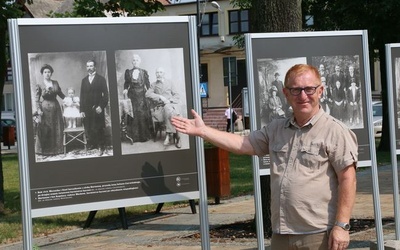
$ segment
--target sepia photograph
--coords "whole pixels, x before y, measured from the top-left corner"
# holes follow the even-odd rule
[[[34,131],[34,144],[36,162],[58,161],[94,157],[109,156],[113,155],[109,98],[106,51],[88,51],[86,52],[31,53],[28,54],[32,112],[32,124]]]
[[[170,120],[174,116],[180,116],[187,117],[187,105],[186,101],[185,76],[183,56],[183,49],[177,48],[170,49],[123,50],[115,51],[116,71],[118,87],[119,108],[121,135],[121,147],[123,155],[132,154],[187,149],[189,148],[189,139],[187,135],[183,135],[176,131]]]

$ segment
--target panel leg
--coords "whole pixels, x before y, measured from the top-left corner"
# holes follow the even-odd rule
[[[97,210],[93,211],[90,211],[90,212],[86,221],[83,228],[86,229],[84,228],[89,228],[97,212]]]

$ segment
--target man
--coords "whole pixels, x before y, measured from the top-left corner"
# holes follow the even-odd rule
[[[353,125],[359,125],[360,121],[360,117],[361,109],[360,105],[361,95],[361,91],[359,87],[357,87],[357,85],[356,81],[353,81],[349,84],[351,85],[348,89],[347,94],[348,108],[348,112],[350,119],[350,124]]]
[[[360,87],[360,77],[355,73],[355,69],[354,66],[350,65],[348,69],[348,73],[345,77],[346,84],[346,88],[352,87],[351,86],[354,81],[356,83],[356,87]]]
[[[165,79],[165,70],[160,67],[156,69],[156,81],[152,83],[146,93],[146,98],[150,98],[154,102],[157,104],[162,104],[163,108],[162,109],[164,121],[166,129],[166,137],[164,143],[165,146],[169,145],[172,142],[174,142],[177,148],[181,148],[181,140],[179,134],[171,123],[172,116],[180,115],[178,104],[179,104],[179,95],[175,88],[173,84]]]
[[[283,91],[284,85],[282,81],[280,80],[279,79],[280,75],[277,71],[274,75],[275,79],[271,84],[276,87],[277,91],[276,93],[280,100],[282,104],[282,109],[285,113],[288,111],[288,107]]]
[[[324,64],[320,64],[319,67],[319,69],[318,70],[321,77],[325,77],[325,79],[329,79],[329,77],[328,73],[325,69],[325,68]]]
[[[80,107],[81,116],[84,118],[85,131],[87,135],[89,148],[98,148],[99,157],[104,154],[105,146],[105,109],[108,104],[108,90],[106,80],[104,77],[97,74],[95,61],[89,60],[86,64],[88,75],[82,79],[80,95],[81,102]]]
[[[226,132],[235,132],[235,123],[237,119],[237,114],[235,110],[233,108],[229,107],[225,110],[224,116],[225,114],[226,120]]]
[[[326,81],[326,77],[321,76],[321,83],[323,87],[323,91],[320,100],[320,104],[321,106],[327,114],[330,114],[332,106],[331,91],[327,86]]]
[[[341,88],[344,89],[345,89],[345,77],[341,69],[340,65],[335,65],[335,73],[330,76],[329,81],[329,87],[333,89],[335,88],[337,82],[338,80],[341,84]]]
[[[226,133],[206,126],[199,115],[193,110],[194,119],[190,120],[180,117],[174,117],[172,122],[178,131],[192,135],[199,136],[217,146],[235,153],[262,156],[269,153],[271,160],[271,218],[273,234],[271,244],[272,250],[293,249],[329,249],[333,250],[344,249],[349,245],[349,222],[356,192],[356,176],[355,172],[358,154],[358,146],[355,134],[342,123],[324,112],[319,102],[323,89],[318,71],[315,67],[303,64],[292,66],[286,74],[284,93],[287,100],[293,109],[293,116],[283,119],[275,119],[267,126],[259,130],[251,132],[248,137]]]

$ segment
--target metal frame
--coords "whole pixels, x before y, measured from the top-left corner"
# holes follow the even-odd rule
[[[400,211],[399,206],[400,202],[399,198],[398,173],[397,168],[398,170],[397,156],[400,152],[396,148],[396,135],[395,118],[397,117],[394,102],[395,100],[394,95],[398,92],[392,87],[396,85],[396,81],[393,81],[394,74],[395,70],[392,64],[393,59],[392,56],[392,50],[400,50],[400,44],[386,44],[385,48],[386,56],[387,87],[388,101],[388,109],[390,140],[391,158],[392,172],[393,198],[394,208],[395,226],[395,230],[396,240],[400,240]]]
[[[10,19],[8,22],[10,34],[11,46],[13,52],[12,56],[15,94],[18,101],[16,106],[18,126],[18,135],[19,141],[18,145],[20,169],[22,214],[23,224],[24,249],[32,249],[32,213],[30,181],[29,173],[28,136],[26,122],[24,89],[23,80],[23,72],[21,58],[21,44],[19,30],[19,26],[25,26],[79,25],[134,24],[141,23],[145,24],[152,23],[159,24],[172,23],[187,23],[189,35],[189,51],[190,69],[192,84],[192,104],[188,103],[188,105],[193,105],[195,110],[201,110],[201,101],[199,91],[199,78],[198,45],[196,39],[196,22],[195,17],[179,16],[181,17],[140,17],[108,18],[66,18],[52,19],[48,18],[38,19]],[[199,207],[200,205],[200,221],[202,240],[202,249],[209,249],[209,229],[207,205],[207,196],[205,176],[203,145],[202,139],[195,138],[195,150],[197,169],[197,178],[199,191],[185,192],[184,195],[187,199],[196,199],[200,196]],[[129,199],[144,203],[158,203],[163,202],[167,199],[176,200],[183,200],[182,194],[173,194],[169,195],[159,195]],[[82,211],[89,211],[94,209],[87,204],[70,205],[69,208],[57,207],[58,211],[57,214],[74,212],[79,205]],[[123,207],[125,203],[128,199],[110,201],[96,202],[97,206],[101,209],[109,207]],[[36,216],[53,215],[47,213],[49,209],[45,211],[37,211]]]
[[[367,110],[367,119],[366,119],[369,138],[369,149],[371,153],[371,160],[361,161],[358,162],[358,166],[361,167],[371,166],[372,176],[374,208],[377,238],[378,242],[378,249],[383,249],[383,236],[380,205],[379,190],[377,168],[375,143],[373,131],[372,108],[372,101],[369,66],[368,41],[367,30],[358,30],[354,31],[333,31],[311,32],[298,32],[276,33],[264,33],[246,34],[245,40],[246,42],[246,54],[250,100],[255,100],[249,104],[250,108],[250,115],[251,129],[254,130],[259,129],[256,118],[259,114],[256,113],[254,85],[254,69],[252,52],[254,48],[252,43],[254,39],[293,38],[326,37],[351,36],[360,36],[362,39],[363,59],[364,57],[363,63],[365,74],[366,103],[364,104]],[[255,197],[256,215],[257,220],[259,249],[264,247],[263,239],[262,216],[262,209],[260,200],[260,173],[266,175],[270,174],[269,169],[260,169],[258,157],[253,157]]]

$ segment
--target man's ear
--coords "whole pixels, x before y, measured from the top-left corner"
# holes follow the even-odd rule
[[[324,90],[324,85],[322,85],[319,87],[318,94],[318,95],[320,99]]]
[[[283,90],[283,92],[286,98],[288,98],[289,90],[288,89],[284,87]]]

